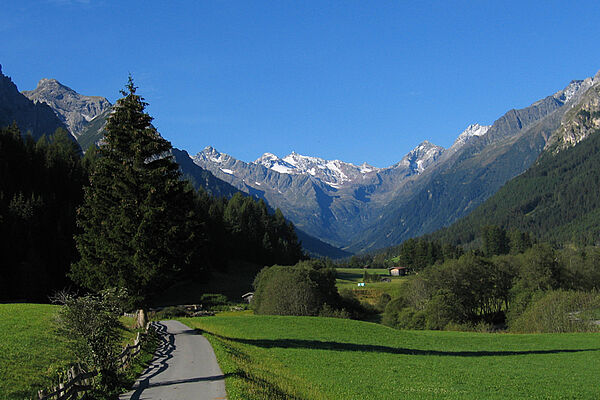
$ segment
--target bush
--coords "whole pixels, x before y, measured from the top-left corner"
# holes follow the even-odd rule
[[[511,331],[526,333],[548,333],[600,331],[600,327],[585,315],[595,313],[600,307],[600,295],[596,292],[568,291],[558,290],[547,292],[540,298],[532,302],[522,314],[515,320],[509,322]]]
[[[400,327],[399,324],[399,315],[403,310],[408,309],[406,300],[402,297],[399,297],[388,302],[384,310],[382,321],[384,325],[396,328]]]
[[[339,305],[340,301],[335,282],[336,270],[328,269],[316,269],[301,267],[293,267],[273,266],[265,268],[259,272],[254,282],[255,292],[252,304],[254,311],[258,314],[285,315],[310,315],[314,316],[319,314],[325,303],[335,307]]]
[[[321,309],[318,316],[323,317],[342,318],[347,319],[352,318],[350,314],[347,310],[343,309],[337,309],[333,307],[326,303],[325,303]]]
[[[57,315],[57,325],[59,333],[70,340],[76,356],[88,366],[99,371],[99,381],[96,389],[109,397],[114,395],[118,387],[118,362],[117,357],[121,350],[120,345],[121,337],[120,333],[121,325],[119,318],[122,313],[122,306],[126,300],[125,291],[114,289],[103,290],[99,295],[89,295],[77,297],[67,293],[60,293],[56,295],[54,301],[63,305]]]
[[[378,299],[375,305],[375,309],[376,308],[378,312],[383,312],[385,309],[387,305],[391,300],[391,296],[387,293],[382,293]]]
[[[184,306],[170,306],[166,307],[159,311],[154,315],[154,319],[159,320],[170,319],[180,317],[186,317],[190,314]]]

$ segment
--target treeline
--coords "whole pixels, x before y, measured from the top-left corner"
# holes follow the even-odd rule
[[[533,233],[536,239],[560,246],[566,243],[581,245],[598,245],[600,234],[600,159],[600,134],[597,130],[585,140],[573,147],[563,150],[556,154],[548,151],[543,154],[530,169],[510,181],[489,199],[466,217],[447,228],[442,229],[429,236],[431,240],[435,240],[465,247],[471,247],[482,227],[489,225],[501,226],[508,230],[516,230]]]
[[[507,326],[513,330],[523,332],[548,331],[550,325],[556,325],[553,331],[593,330],[594,326],[586,316],[586,312],[596,312],[600,305],[600,298],[597,292],[600,287],[600,249],[593,247],[578,249],[566,249],[558,251],[546,244],[536,244],[523,253],[514,255],[508,254],[487,257],[469,252],[456,259],[426,268],[403,285],[401,295],[387,304],[384,315],[384,323],[390,326],[407,329],[478,329],[489,330]]]
[[[445,260],[459,257],[463,252],[462,248],[458,246],[447,245],[437,241],[428,240],[423,238],[411,238],[399,245],[381,249],[371,253],[355,255],[348,259],[337,261],[338,265],[353,268],[387,268],[395,266],[402,266],[412,271],[418,271],[428,266],[445,261]]]
[[[212,265],[225,266],[227,260],[236,259],[249,261],[263,266],[276,264],[289,265],[294,264],[305,257],[300,243],[297,238],[293,224],[287,221],[280,210],[276,209],[274,213],[270,213],[266,204],[262,199],[257,200],[237,192],[231,199],[213,197],[200,188],[197,195],[198,211],[205,226],[205,234],[207,235],[206,252]]]
[[[84,282],[84,277],[70,274],[71,265],[78,262],[80,255],[75,245],[74,235],[81,235],[81,228],[76,225],[77,215],[87,211],[82,208],[84,188],[89,186],[90,177],[101,155],[92,148],[82,159],[80,150],[62,129],[48,138],[43,137],[36,142],[29,135],[23,138],[17,126],[0,129],[0,249],[2,256],[0,267],[0,301],[17,300],[44,302],[58,289],[78,287],[70,278],[80,283]],[[293,264],[305,257],[292,224],[286,221],[280,210],[270,213],[264,202],[238,194],[229,199],[212,197],[203,190],[194,191],[189,183],[188,189],[192,196],[179,209],[191,210],[189,225],[193,227],[192,249],[184,249],[188,255],[186,266],[164,280],[156,281],[156,287],[164,288],[175,279],[190,277],[208,279],[212,270],[226,268],[229,260],[239,259],[262,265]],[[152,248],[149,247],[147,264],[151,265]],[[165,233],[156,232],[148,237],[157,237]],[[147,225],[148,233],[152,232],[152,227]],[[124,238],[128,235],[124,228]],[[98,269],[102,262],[98,259]]]
[[[379,250],[370,254],[356,255],[348,259],[340,261],[337,264],[355,268],[387,268],[397,266],[405,267],[412,272],[418,272],[429,266],[442,263],[449,260],[457,259],[465,253],[464,249],[460,246],[433,239],[429,236],[418,238],[411,238],[399,245]],[[482,227],[478,235],[473,237],[471,241],[471,249],[475,254],[488,257],[496,255],[509,254],[518,254],[524,252],[535,243],[535,239],[527,232],[522,232],[515,229],[508,231],[501,227],[492,225]]]

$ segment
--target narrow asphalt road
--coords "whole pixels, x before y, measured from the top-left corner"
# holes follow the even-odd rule
[[[159,347],[150,366],[138,380],[131,391],[120,396],[120,400],[218,400],[226,399],[224,376],[217,363],[213,349],[207,339],[180,322],[170,320],[154,323],[161,338]]]

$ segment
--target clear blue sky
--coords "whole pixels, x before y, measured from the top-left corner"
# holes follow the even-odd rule
[[[509,109],[523,107],[566,86],[570,80],[593,76],[600,67],[600,4],[596,1],[443,1],[435,2],[405,1],[128,1],[22,0],[3,3],[0,18],[0,60],[5,74],[11,77],[21,91],[33,89],[40,78],[54,78],[83,94],[105,96],[114,103],[130,72],[150,105],[148,109],[161,133],[176,146],[194,154],[209,145],[249,162],[267,151],[282,156],[292,152],[357,163],[365,161],[380,167],[391,165],[424,139],[447,148],[469,123],[489,124]]]

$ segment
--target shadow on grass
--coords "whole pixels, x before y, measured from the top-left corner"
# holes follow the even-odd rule
[[[537,355],[569,353],[587,352],[600,351],[600,348],[580,349],[527,350],[519,351],[450,351],[428,350],[414,349],[376,345],[368,345],[327,341],[291,339],[281,339],[277,340],[263,339],[249,339],[235,338],[217,335],[213,333],[207,332],[208,333],[222,339],[244,344],[265,348],[304,349],[329,350],[333,351],[354,352],[372,352],[388,354],[427,356],[431,355],[436,356],[471,357],[502,356]]]

